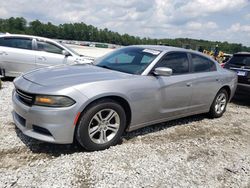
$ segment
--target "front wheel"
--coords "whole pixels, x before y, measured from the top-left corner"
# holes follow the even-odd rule
[[[80,144],[82,146],[86,149],[91,151],[98,150],[102,150],[108,148],[113,145],[117,144],[117,143],[121,137],[126,125],[126,115],[124,110],[121,105],[116,102],[112,100],[102,100],[104,101],[99,101],[92,104],[84,113],[81,118],[78,125],[76,134],[76,138]]]
[[[229,97],[228,98],[228,94],[226,90],[225,89],[221,89],[217,94],[210,108],[210,112],[209,113],[210,117],[214,118],[218,118],[221,117],[226,110],[227,105]]]

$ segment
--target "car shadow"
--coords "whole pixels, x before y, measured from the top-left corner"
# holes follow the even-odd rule
[[[25,135],[14,125],[16,134],[19,138],[29,149],[32,153],[43,153],[47,155],[55,157],[59,157],[60,155],[71,154],[85,151],[80,145],[74,142],[73,144],[56,144],[44,142],[31,138]]]
[[[43,142],[29,137],[25,135],[14,125],[16,134],[20,139],[29,149],[31,151],[34,153],[43,153],[47,155],[55,157],[59,157],[60,155],[77,153],[82,152],[88,152],[82,148],[76,141],[72,144],[56,144]],[[199,114],[201,115],[197,115],[166,122],[149,126],[130,132],[128,132],[124,133],[123,138],[118,143],[118,145],[122,144],[125,138],[126,142],[127,141],[136,137],[159,131],[175,126],[179,125],[184,126],[189,123],[197,121],[201,121],[202,119],[207,118],[206,114]]]
[[[236,92],[236,93],[232,100],[230,101],[233,103],[237,105],[246,106],[246,107],[250,107],[250,93],[244,93]]]
[[[3,82],[6,81],[14,82],[12,81],[16,78],[12,77],[5,77],[0,79],[3,81]]]
[[[36,140],[29,137],[25,135],[15,126],[15,130],[16,134],[25,145],[34,153],[42,153],[46,154],[50,156],[57,157],[61,155],[82,152],[86,152],[76,141],[72,144],[58,144],[48,143]],[[118,145],[123,143],[124,139],[127,141],[136,137],[145,135],[163,130],[167,129],[174,126],[185,126],[185,125],[193,122],[200,121],[206,118],[208,118],[206,114],[200,114],[179,119],[153,125],[148,126],[131,132],[128,132],[124,133],[123,138],[125,138],[119,141]],[[249,94],[236,93],[231,102],[234,104],[243,106],[250,107],[250,99]]]
[[[200,121],[206,118],[208,118],[208,115],[206,114],[197,114],[199,115],[195,115],[182,118],[174,120],[161,123],[148,126],[131,132],[127,132],[124,134],[124,138],[127,140],[133,139],[134,138],[138,136],[141,136],[156,132],[167,129],[171,127],[178,126],[185,126],[185,125],[193,122]]]

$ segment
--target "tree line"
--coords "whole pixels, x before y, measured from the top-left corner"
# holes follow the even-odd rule
[[[217,45],[219,46],[219,50],[229,53],[235,53],[241,51],[250,51],[250,47],[243,46],[242,44],[214,41],[200,40],[185,38],[168,39],[168,38],[161,39],[143,38],[126,34],[120,34],[116,32],[111,31],[106,28],[104,29],[99,29],[91,25],[88,25],[82,22],[78,23],[66,23],[58,25],[55,25],[50,22],[46,23],[36,20],[29,22],[23,17],[13,17],[6,19],[0,19],[0,32],[4,33],[6,32],[18,34],[26,34],[59,39],[71,40],[86,41],[108,43],[116,44],[121,45],[148,44],[155,44],[168,45],[178,47],[185,47],[193,49],[203,48],[204,49],[211,50]]]

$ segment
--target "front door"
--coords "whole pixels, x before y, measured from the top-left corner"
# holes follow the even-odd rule
[[[159,88],[158,91],[158,96],[160,100],[159,107],[159,111],[162,117],[173,117],[188,113],[190,106],[190,102],[192,97],[193,77],[189,73],[189,62],[187,54],[183,52],[171,52],[173,53],[166,54],[160,62],[156,64],[154,68],[159,67],[165,67],[173,69],[173,74],[170,76],[156,76],[156,85],[157,83]]]
[[[68,60],[69,57],[71,56],[67,57],[61,53],[64,49],[52,43],[45,41],[41,41],[37,40],[36,45],[36,50],[37,48],[36,55],[36,63],[37,67],[44,67],[54,65],[59,65],[66,64]]]

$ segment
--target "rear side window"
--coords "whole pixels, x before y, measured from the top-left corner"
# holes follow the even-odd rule
[[[171,68],[173,71],[173,75],[178,74],[184,74],[189,72],[189,63],[188,58],[186,53],[178,52],[174,52],[176,53],[171,53],[166,55],[156,66],[155,68],[160,67],[164,67]]]
[[[207,58],[203,57],[199,55],[193,54],[191,54],[192,58],[192,72],[203,72],[216,71],[216,67],[215,63]]]
[[[37,50],[42,51],[43,51],[51,53],[62,54],[63,49],[58,46],[55,45],[44,41],[37,41]]]
[[[234,55],[229,61],[228,63],[231,64],[243,66],[250,66],[250,54],[249,56],[245,55]]]
[[[8,37],[4,37],[6,38],[1,38],[0,41],[0,46],[15,48],[26,49],[31,50],[32,48],[32,40],[28,38],[22,38],[14,37],[16,38]]]
[[[0,46],[4,46],[4,38],[0,38]]]

